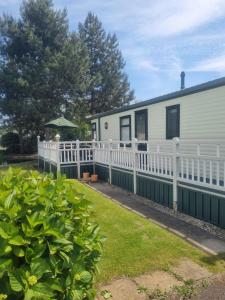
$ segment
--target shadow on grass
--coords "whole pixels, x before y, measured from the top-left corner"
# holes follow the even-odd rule
[[[204,257],[201,258],[201,261],[212,266],[217,264],[219,262],[223,261],[224,265],[225,263],[225,252],[221,253],[217,254],[219,255],[212,255]]]
[[[4,172],[8,170],[11,167],[16,168],[20,168],[26,170],[38,170],[38,165],[37,160],[33,160],[31,161],[23,162],[10,164],[6,165],[1,165],[0,168],[0,172]]]

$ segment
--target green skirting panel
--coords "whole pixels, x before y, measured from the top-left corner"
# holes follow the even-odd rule
[[[108,167],[104,165],[96,164],[95,167],[95,173],[98,174],[98,178],[101,180],[108,182],[109,180],[109,169]]]
[[[51,164],[51,173],[53,173],[56,178],[57,172],[57,166],[53,164]]]
[[[207,193],[203,190],[202,192],[193,190],[190,188],[178,187],[178,209],[179,211],[192,216],[199,219],[213,224],[222,228],[225,228],[225,198],[219,196],[213,195]]]
[[[65,175],[67,177],[65,178],[72,179],[78,178],[77,177],[77,166],[75,165],[61,165],[60,170],[61,174]]]
[[[128,172],[125,172],[121,169],[112,169],[112,184],[120,187],[131,192],[133,192],[133,174]]]
[[[45,162],[44,171],[48,173],[50,173],[50,163],[46,161]]]
[[[76,179],[78,178],[77,167],[76,165],[61,165],[60,170],[61,174],[65,175],[68,179]],[[80,175],[82,179],[82,176],[83,172],[89,172],[91,176],[92,173],[93,175],[93,165],[87,165],[85,164],[80,166]]]
[[[57,166],[55,164],[45,161],[41,158],[39,158],[38,163],[39,170],[49,173],[53,173],[54,175],[55,177],[57,173]]]
[[[173,208],[173,188],[171,183],[161,182],[159,179],[155,178],[153,179],[149,177],[144,177],[138,174],[137,179],[137,194],[143,197],[151,200],[165,206],[170,207],[168,208]]]
[[[44,170],[44,160],[41,158],[39,158],[38,161],[38,167],[40,170]]]
[[[93,173],[93,164],[84,164],[86,165],[81,165],[80,167],[80,171],[81,177],[82,179],[82,174],[85,172],[89,172],[91,176]]]

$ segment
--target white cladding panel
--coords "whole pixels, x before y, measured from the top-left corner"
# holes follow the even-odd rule
[[[114,140],[120,140],[120,117],[126,116],[127,115],[131,115],[131,134],[133,138],[134,136],[134,121],[133,123],[134,117],[134,112],[133,110],[129,110],[124,112],[107,116],[101,118],[101,139],[102,141],[111,139]],[[108,122],[108,129],[105,129],[105,122]]]
[[[180,104],[180,137],[185,139],[190,138],[225,138],[225,87],[220,87],[218,88],[198,93],[171,100],[166,101],[149,106],[149,137],[151,138],[164,139],[166,135],[166,107],[171,105]]]
[[[143,109],[148,108],[148,136],[152,139],[164,139],[166,136],[166,107],[171,105],[180,104],[180,138],[186,139],[191,138],[193,139],[198,138],[204,139],[211,138],[225,138],[225,86],[213,89],[170,100],[165,101],[136,109],[134,109],[119,113],[103,117],[100,119],[101,127],[101,140],[106,140],[111,139],[116,140],[120,140],[120,117],[128,115],[131,115],[131,125],[132,139],[135,135],[135,128],[134,112]],[[104,123],[108,121],[108,129],[105,129]],[[98,120],[92,120],[92,122],[96,122],[98,126]]]

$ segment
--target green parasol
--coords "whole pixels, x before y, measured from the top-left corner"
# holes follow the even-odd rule
[[[78,126],[74,124],[70,121],[64,118],[65,117],[60,117],[45,124],[44,126],[48,128],[62,128],[60,129],[67,128],[78,128]]]

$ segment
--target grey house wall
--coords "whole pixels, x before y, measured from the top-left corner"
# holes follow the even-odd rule
[[[95,121],[97,129],[97,140],[106,140],[111,139],[116,140],[120,140],[120,117],[130,115],[131,117],[131,137],[135,138],[135,111],[146,109],[148,110],[148,139],[166,139],[166,107],[169,106],[179,104],[180,106],[180,138],[185,139],[203,139],[216,138],[220,139],[225,137],[225,86],[222,86],[211,89],[191,94],[173,99],[160,102],[135,108],[132,108],[125,111],[104,116],[91,120],[92,124]],[[108,122],[108,129],[105,129],[104,123]]]

